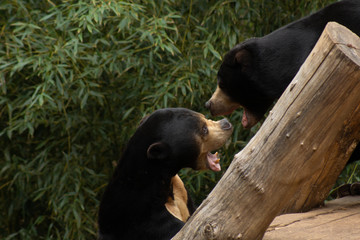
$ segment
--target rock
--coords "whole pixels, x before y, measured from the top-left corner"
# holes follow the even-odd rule
[[[276,217],[267,230],[264,236],[263,240],[311,240],[325,240],[334,239],[338,240],[342,239],[351,240],[360,240],[360,196],[348,196],[343,198],[338,199],[327,202],[323,207],[311,210],[311,211],[304,213],[287,214]]]

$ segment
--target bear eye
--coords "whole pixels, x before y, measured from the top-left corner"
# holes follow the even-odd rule
[[[208,130],[207,126],[203,126],[202,128],[202,132],[205,136],[206,135],[208,134]]]

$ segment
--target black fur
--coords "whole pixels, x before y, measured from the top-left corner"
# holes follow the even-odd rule
[[[292,80],[311,51],[321,34],[324,28],[329,21],[335,21],[345,26],[360,36],[360,0],[344,0],[330,5],[315,13],[287,25],[263,37],[250,39],[237,45],[227,53],[221,66],[218,72],[218,86],[232,101],[241,105],[258,120],[262,119],[266,112],[276,99],[278,99]],[[360,158],[359,146],[355,151],[350,161],[356,160]],[[211,107],[209,103],[207,107]]]
[[[153,240],[166,240],[171,238],[180,230],[184,223],[167,211],[165,204],[169,197],[173,197],[171,178],[175,176],[181,168],[189,167],[198,170],[197,163],[201,149],[199,141],[203,137],[204,121],[200,114],[183,108],[157,110],[143,121],[129,141],[126,149],[116,168],[113,176],[106,189],[101,202],[99,212],[99,239],[106,240],[146,239]],[[190,214],[195,210],[194,206],[190,200],[187,204]],[[226,129],[231,135],[231,126],[229,122]]]

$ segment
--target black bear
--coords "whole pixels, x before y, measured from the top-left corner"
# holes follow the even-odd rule
[[[335,21],[345,26],[360,36],[360,0],[345,0],[334,3],[315,13],[287,25],[263,37],[249,39],[237,45],[226,54],[217,75],[218,81],[217,88],[210,99],[205,105],[211,111],[212,115],[224,115],[232,113],[237,107],[243,107],[243,112],[242,123],[245,128],[250,128],[263,118],[263,116],[276,99],[278,99],[290,83],[316,43],[326,25],[330,21]],[[356,147],[350,161],[357,160],[360,158],[360,147]]]
[[[208,120],[202,114],[183,108],[170,108],[158,110],[142,120],[136,131],[129,141],[123,154],[106,189],[100,204],[98,221],[99,227],[99,239],[108,240],[123,239],[154,239],[159,240],[172,238],[180,229],[189,216],[194,210],[190,202],[185,188],[181,180],[177,175],[180,169],[188,167],[198,170],[205,169],[210,169],[214,171],[220,171],[220,163],[216,153],[210,153],[221,147],[232,134],[232,126],[228,120],[224,119],[217,121]]]

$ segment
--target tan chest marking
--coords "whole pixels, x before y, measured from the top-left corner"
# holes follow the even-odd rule
[[[174,199],[170,198],[169,196],[168,200],[165,205],[167,210],[175,217],[184,222],[189,218],[190,214],[187,205],[188,196],[187,198],[187,192],[182,181],[178,175],[176,175],[171,179],[171,183],[173,187],[173,191]]]

